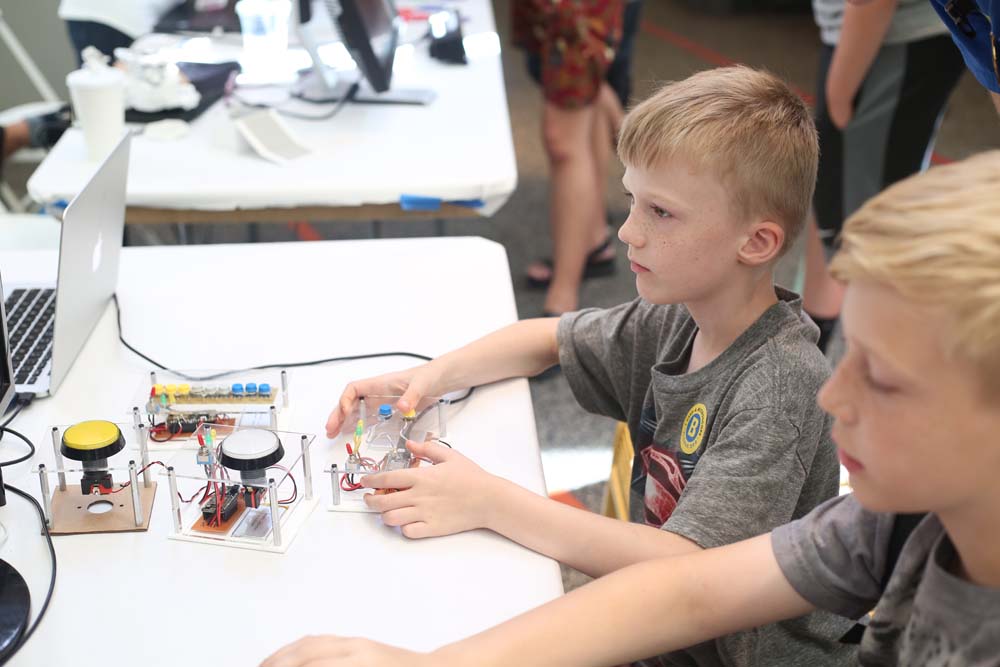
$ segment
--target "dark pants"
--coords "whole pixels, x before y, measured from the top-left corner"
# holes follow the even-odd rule
[[[820,149],[818,178],[813,202],[821,238],[828,256],[835,252],[843,222],[867,200],[895,182],[926,168],[939,124],[947,101],[965,68],[961,55],[949,36],[943,35],[903,44],[883,46],[868,72],[854,101],[854,116],[842,131],[831,122],[826,108],[825,83],[833,52],[833,46],[824,45],[821,55],[816,112]]]
[[[78,65],[82,65],[81,51],[88,46],[93,46],[109,57],[114,61],[114,49],[120,47],[127,48],[133,43],[133,39],[120,31],[105,24],[95,22],[70,20],[66,22],[70,40],[75,51]]]

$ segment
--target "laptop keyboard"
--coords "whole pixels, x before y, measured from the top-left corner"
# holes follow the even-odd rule
[[[8,320],[11,355],[14,368],[15,384],[19,385],[35,383],[51,357],[55,309],[55,289],[16,289],[10,294],[5,303]]]

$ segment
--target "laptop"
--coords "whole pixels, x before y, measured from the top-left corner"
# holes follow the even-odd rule
[[[57,281],[55,285],[18,283],[13,280],[3,286],[3,297],[6,309],[9,346],[16,391],[41,395],[53,394],[66,375],[104,310],[116,288],[125,214],[125,199],[130,143],[130,135],[126,133],[81,191],[65,209],[61,229]]]

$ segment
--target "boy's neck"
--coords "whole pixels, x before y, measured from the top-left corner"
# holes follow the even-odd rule
[[[954,573],[973,584],[989,588],[1000,589],[1000,533],[997,529],[997,517],[1000,513],[1000,489],[992,491],[987,497],[957,508],[936,512],[958,554],[959,560],[954,567]]]
[[[766,271],[752,281],[734,280],[708,298],[695,302],[684,303],[698,327],[686,372],[692,373],[707,365],[721,354],[769,308],[778,302],[771,271]]]

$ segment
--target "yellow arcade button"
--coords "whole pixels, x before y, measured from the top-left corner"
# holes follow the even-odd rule
[[[412,409],[408,411],[403,415],[404,420],[405,419],[414,419],[416,415],[416,413],[415,409]]]
[[[66,429],[63,435],[63,442],[67,447],[78,450],[93,450],[113,444],[120,438],[120,430],[114,423],[103,420],[91,420],[76,424]]]

